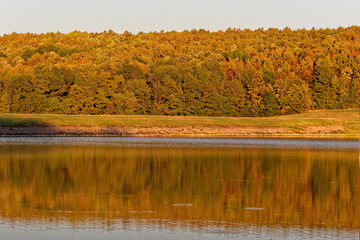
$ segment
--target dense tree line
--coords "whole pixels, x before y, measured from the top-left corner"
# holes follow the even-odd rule
[[[0,36],[0,112],[25,113],[105,114],[150,114],[228,116],[268,116],[301,112],[310,109],[334,109],[357,108],[360,102],[360,27],[312,30],[270,29],[247,30],[229,29],[225,31],[212,32],[201,30],[178,32],[129,33],[117,34],[110,30],[102,33],[73,32],[68,34],[57,33],[37,34],[13,34]]]

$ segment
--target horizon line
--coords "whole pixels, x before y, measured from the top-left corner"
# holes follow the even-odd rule
[[[203,31],[211,33],[224,32],[229,30],[242,31],[262,31],[277,30],[282,31],[287,30],[296,31],[307,30],[305,31],[318,30],[333,30],[353,28],[359,28],[360,25],[348,25],[350,26],[327,27],[304,27],[294,28],[286,26],[287,27],[271,27],[263,28],[265,27],[249,28],[243,28],[229,27],[225,29],[211,30],[203,28],[198,28],[178,30],[165,30],[143,31],[133,32],[125,29],[122,33],[117,31],[110,28],[102,31],[90,31],[75,29],[71,31],[65,32],[60,31],[38,32],[18,32],[14,31],[11,33],[0,33],[0,37],[16,34],[22,35],[28,34],[32,34],[36,35],[56,33],[65,34],[69,34],[77,32],[84,33],[88,33],[99,34],[107,32],[112,32],[119,35],[126,34],[138,35],[138,34],[161,33],[171,33],[175,32],[178,33],[196,31]]]

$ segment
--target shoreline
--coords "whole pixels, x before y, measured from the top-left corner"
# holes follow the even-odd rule
[[[253,137],[280,138],[325,138],[360,139],[360,115],[359,110],[321,110],[291,115],[284,115],[264,118],[258,117],[217,117],[195,116],[168,116],[146,115],[67,115],[45,114],[0,114],[0,136],[50,136],[115,137],[170,137],[217,138],[223,137],[232,138],[249,138]]]
[[[0,137],[144,137],[183,138],[298,138],[337,139],[360,139],[360,134],[350,135],[349,134],[335,133],[328,131],[321,131],[317,132],[311,131],[292,132],[284,128],[269,128],[257,129],[245,127],[241,128],[237,127],[199,127],[195,128],[175,127],[101,127],[66,126],[68,127],[0,127]]]

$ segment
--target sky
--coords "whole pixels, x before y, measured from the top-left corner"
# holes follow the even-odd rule
[[[281,29],[287,27],[294,29],[307,28],[333,28],[360,25],[360,0],[354,0],[216,0],[79,0],[0,0],[0,34],[9,34],[13,32],[25,32],[40,33],[60,31],[66,33],[76,30],[91,32],[101,32],[111,29],[116,32],[121,33],[127,31],[134,33],[156,31],[179,31],[197,29],[204,29],[212,31],[224,30],[228,28],[251,29],[262,28],[266,29],[272,27]]]

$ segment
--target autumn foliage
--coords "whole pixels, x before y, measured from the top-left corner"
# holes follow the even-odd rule
[[[7,113],[114,114],[242,116],[266,116],[296,113],[312,109],[336,109],[357,108],[360,103],[360,26],[347,28],[310,30],[271,29],[245,30],[229,29],[225,31],[212,32],[201,30],[178,32],[129,33],[117,34],[110,30],[102,33],[73,32],[68,34],[57,33],[37,34],[13,34],[0,36],[0,112]]]

